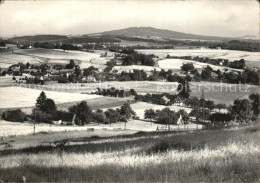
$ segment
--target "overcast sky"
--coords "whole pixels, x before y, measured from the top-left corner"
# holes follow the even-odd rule
[[[93,33],[130,27],[134,27],[147,26],[189,33],[204,35],[235,37],[247,35],[251,35],[259,37],[259,3],[256,1],[195,1],[147,1],[92,1],[59,1],[6,1],[0,5],[0,36],[28,35],[35,34],[62,34],[69,35]]]

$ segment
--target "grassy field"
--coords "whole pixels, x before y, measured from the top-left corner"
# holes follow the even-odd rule
[[[159,67],[166,70],[171,69],[179,69],[181,72],[181,66],[186,63],[193,63],[194,67],[194,68],[199,69],[203,69],[201,68],[207,67],[208,64],[212,69],[216,71],[219,70],[223,72],[226,70],[224,69],[229,69],[230,71],[230,68],[226,67],[218,66],[206,63],[203,63],[189,60],[181,59],[164,59],[166,60],[162,60],[158,61],[159,65]],[[241,69],[233,69],[231,70],[236,70],[240,72],[244,71]]]
[[[172,110],[177,112],[181,109],[185,110],[188,113],[190,113],[192,109],[190,108],[183,107],[179,106],[169,106],[159,105],[143,102],[136,102],[138,103],[131,104],[131,108],[135,111],[138,117],[140,117],[140,119],[144,119],[144,113],[146,109],[149,109],[160,110],[166,107],[170,108]]]
[[[143,131],[156,131],[157,125],[162,130],[165,125],[156,124],[152,122],[137,120],[131,120],[127,122],[125,129],[125,122],[120,122],[111,124],[103,124],[91,123],[84,126],[64,126],[49,124],[39,123],[41,124],[36,124],[36,129],[35,133],[46,133],[63,132],[84,131],[83,133],[88,136],[98,135],[105,136],[113,135],[113,131],[120,131],[128,133],[132,132]],[[33,128],[34,124],[26,122],[22,123],[16,122],[0,121],[0,137],[18,136],[32,134],[33,132]],[[188,127],[189,130],[195,129],[201,129],[203,125],[197,125],[190,123],[185,129]],[[173,130],[183,130],[185,125],[172,125],[171,128]],[[86,132],[90,128],[94,128],[95,132]],[[69,138],[69,134],[64,137]]]
[[[208,99],[215,101],[215,103],[224,103],[227,105],[231,105],[235,99],[248,99],[248,96],[252,93],[259,93],[259,86],[254,85],[242,84],[241,85],[237,84],[218,83],[206,82],[191,82],[191,96],[194,96],[201,97],[202,88],[203,90],[204,88],[205,98]]]
[[[103,88],[104,87],[111,88],[109,87],[121,88],[119,87],[128,88],[134,88],[139,94],[152,93],[162,93],[166,92],[176,94],[177,83],[163,82],[145,82],[113,82],[95,83],[73,84],[45,85],[36,87],[37,90],[33,89],[33,84],[31,87],[32,89],[17,87],[4,87],[0,88],[0,97],[1,101],[0,108],[14,108],[21,107],[23,110],[31,112],[31,107],[35,105],[36,98],[37,98],[42,90],[46,91],[47,96],[55,101],[58,105],[58,109],[66,110],[70,106],[82,100],[86,100],[91,107],[95,110],[99,108],[110,108],[119,107],[129,99],[127,98],[120,98],[106,97],[88,94],[81,94],[86,92],[88,93],[97,91],[97,87]],[[252,85],[239,85],[222,83],[202,82],[191,82],[191,96],[201,97],[202,88],[205,92],[205,98],[215,101],[215,103],[224,103],[227,105],[233,104],[234,99],[241,99],[248,98],[249,94],[259,92],[259,87]],[[0,82],[1,86],[13,84],[11,77],[5,79],[1,80]],[[140,116],[143,116],[142,112],[137,111]],[[9,100],[11,96],[12,100]],[[159,106],[160,108],[164,106]]]
[[[243,59],[246,61],[250,61],[255,62],[256,66],[259,66],[260,57],[260,53],[258,52],[248,52],[244,51],[228,50],[223,50],[203,49],[157,49],[153,50],[148,49],[150,50],[136,50],[139,52],[146,54],[154,54],[160,57],[164,57],[168,55],[168,54],[171,56],[193,56],[206,57],[215,59],[220,58],[224,59],[228,59],[231,61]]]
[[[28,62],[31,64],[49,63],[50,64],[68,64],[70,59],[74,59],[76,63],[76,64],[80,64],[81,68],[85,68],[90,66],[88,64],[92,65],[89,60],[96,58],[96,59],[100,58],[100,54],[96,53],[92,53],[80,51],[71,51],[65,50],[67,51],[52,49],[34,48],[32,49],[25,49],[15,50],[14,53],[10,52],[8,52],[0,53],[0,67],[3,68],[7,68],[11,65],[13,64],[17,64],[19,62],[23,62],[24,64]],[[98,66],[103,64],[95,64],[94,62],[94,65]]]
[[[104,139],[98,138],[87,139],[85,138],[79,139],[68,145],[58,147],[42,146],[15,151],[10,155],[8,154],[0,156],[0,177],[2,181],[21,182],[24,176],[28,182],[32,181],[63,182],[237,182],[257,182],[259,179],[259,153],[260,147],[259,140],[259,126],[252,126],[250,127],[241,127],[211,131],[186,132],[178,133],[174,132],[152,133],[139,133],[129,136],[129,135],[113,137]]]
[[[1,87],[0,90],[0,99],[1,103],[0,104],[0,108],[8,108],[27,107],[31,107],[35,105],[37,97],[41,94],[41,90],[21,87]],[[54,100],[56,104],[71,102],[75,101],[90,100],[88,99],[99,98],[103,96],[98,95],[81,94],[75,93],[58,92],[54,91],[45,91],[47,97]]]
[[[153,71],[155,69],[157,71],[161,71],[161,68],[159,67],[147,66],[135,65],[131,65],[129,66],[114,66],[112,70],[112,71],[115,70],[116,70],[120,73],[124,71],[125,72],[129,72],[131,69],[131,71],[135,69],[140,70],[149,71]]]
[[[57,49],[48,49],[38,48],[34,48],[32,49],[23,49],[15,51],[15,53],[25,55],[41,57],[51,59],[68,59],[85,60],[89,60],[93,58],[100,57],[98,54],[90,53],[89,52],[75,51],[67,50],[65,51]]]
[[[171,82],[149,81],[136,81],[122,82],[114,81],[112,82],[95,83],[73,84],[59,84],[58,86],[48,85],[44,85],[44,90],[50,90],[54,89],[54,91],[61,91],[60,89],[62,88],[64,92],[82,93],[83,92],[96,92],[98,87],[101,88],[109,88],[113,87],[117,88],[134,89],[137,93],[141,94],[150,93],[164,93],[164,92],[176,94],[176,90],[178,85],[177,82]],[[221,83],[209,82],[190,82],[191,96],[201,97],[202,88],[205,92],[205,97],[214,101],[217,103],[224,103],[228,105],[234,103],[232,102],[236,99],[248,98],[248,95],[259,92],[259,87],[255,85],[241,84],[242,85],[236,84]]]
[[[30,56],[18,54],[14,54],[11,52],[2,52],[4,53],[0,53],[0,68],[7,68],[13,64],[17,64],[17,63],[21,62],[25,64],[28,62],[32,64],[36,64],[43,63],[45,62],[42,60],[37,60],[37,59]]]

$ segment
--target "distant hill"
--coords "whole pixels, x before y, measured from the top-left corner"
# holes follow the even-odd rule
[[[89,34],[92,35],[105,35],[118,36],[123,37],[121,36],[128,37],[134,37],[146,39],[178,39],[197,40],[229,40],[233,38],[222,37],[208,36],[207,36],[191,34],[179,32],[163,29],[159,29],[151,27],[133,27],[129,28],[123,29],[109,31],[98,33],[100,34]]]
[[[240,40],[252,40],[248,38],[254,38],[251,36],[245,36],[238,38],[219,37],[213,36],[208,36],[191,34],[162,29],[159,29],[151,27],[131,27],[125,29],[113,30],[99,33],[87,34],[80,36],[75,36],[53,35],[43,35],[27,36],[13,37],[8,40],[14,43],[25,43],[42,42],[46,42],[57,43],[61,41],[65,44],[81,43],[100,42],[120,42],[120,40],[135,41],[153,42],[155,43],[166,42],[171,44],[181,42],[179,41],[197,42],[210,40],[208,42],[217,41],[215,42],[230,41],[235,39]],[[256,41],[257,39],[251,39]]]
[[[68,39],[68,37],[67,36],[59,35],[36,35],[34,36],[24,36],[14,37],[9,40],[11,40],[15,42],[42,42],[46,41],[46,42],[50,41],[50,42],[52,41],[56,41]]]

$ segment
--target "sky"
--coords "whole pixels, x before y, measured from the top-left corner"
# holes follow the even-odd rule
[[[204,0],[192,1],[168,1],[164,0],[158,1],[152,0],[124,0],[118,1],[108,0],[104,1],[100,0],[84,0],[73,1],[63,0],[45,1],[41,0],[35,1],[6,1],[0,5],[0,37],[6,37],[22,35],[48,34],[75,35],[94,33],[131,27],[138,27],[145,26],[182,32],[203,35],[230,37],[239,37],[247,35],[252,35],[259,39],[259,5],[258,1],[239,0],[233,1],[232,0],[226,1],[221,0],[217,1],[208,1]]]

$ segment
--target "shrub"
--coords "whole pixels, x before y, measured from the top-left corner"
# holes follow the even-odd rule
[[[2,114],[2,118],[7,121],[18,122],[22,122],[26,120],[27,120],[26,115],[19,109],[15,110],[12,110],[6,111]]]
[[[38,111],[33,110],[33,113],[32,118],[35,119],[36,122],[45,123],[47,123],[51,124],[53,119],[54,119],[54,114],[52,114],[41,111],[38,110]]]
[[[63,111],[57,111],[55,116],[54,119],[57,120],[68,121],[72,121],[74,114],[69,112]]]
[[[209,118],[210,121],[213,122],[228,122],[232,120],[232,116],[229,114],[217,113],[213,113]]]
[[[166,152],[172,149],[182,151],[188,151],[194,149],[199,149],[203,147],[204,146],[203,142],[202,144],[192,144],[192,142],[188,141],[181,140],[171,141],[163,140],[165,141],[161,141],[150,148],[149,148],[147,152],[148,154],[157,153],[161,153]]]
[[[69,80],[67,78],[63,77],[59,77],[58,79],[58,83],[69,83]]]

